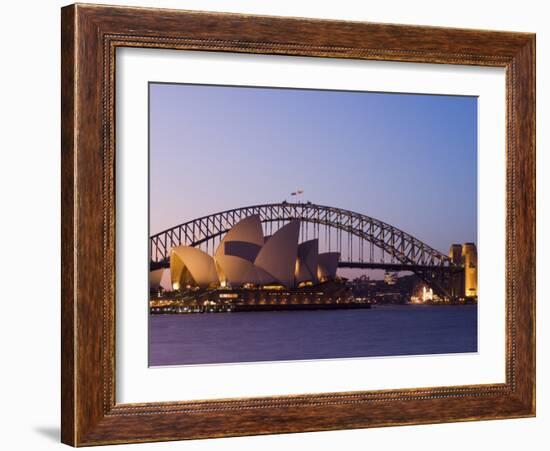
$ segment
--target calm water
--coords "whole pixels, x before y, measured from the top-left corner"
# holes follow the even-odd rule
[[[151,315],[149,325],[149,362],[151,366],[189,364],[267,361],[423,354],[477,352],[477,305],[443,306],[408,305],[404,306],[377,306],[369,310],[301,311],[289,312],[256,312],[170,315]]]

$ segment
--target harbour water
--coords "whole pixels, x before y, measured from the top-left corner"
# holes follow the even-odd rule
[[[149,366],[298,360],[385,356],[460,353],[477,352],[477,305],[378,305],[369,310],[340,310],[296,311],[149,315]]]

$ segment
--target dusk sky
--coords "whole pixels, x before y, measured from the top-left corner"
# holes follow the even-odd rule
[[[343,208],[375,217],[405,231],[446,254],[451,243],[477,242],[477,98],[473,97],[238,87],[207,86],[151,83],[150,91],[150,230],[152,234],[198,217],[232,208],[293,199],[289,194],[299,188],[304,190],[302,201]]]

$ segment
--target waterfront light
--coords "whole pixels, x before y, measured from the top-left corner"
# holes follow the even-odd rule
[[[431,288],[428,289],[426,286],[423,286],[422,293],[422,300],[423,302],[432,301],[433,299],[433,289]]]

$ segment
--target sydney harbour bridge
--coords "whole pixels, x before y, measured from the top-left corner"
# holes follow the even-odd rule
[[[223,211],[189,221],[166,230],[150,237],[150,248],[151,268],[168,267],[171,248],[181,245],[185,245],[199,248],[207,253],[212,254],[228,230],[241,220],[252,215],[259,215],[266,236],[271,235],[290,220],[301,220],[300,240],[304,241],[315,238],[319,239],[319,248],[326,252],[340,252],[339,268],[380,269],[388,271],[410,271],[419,277],[441,295],[450,296],[450,285],[453,275],[463,271],[462,265],[454,263],[449,257],[404,231],[384,222],[366,215],[344,209],[313,204],[311,202],[299,203],[282,202],[244,207]]]

